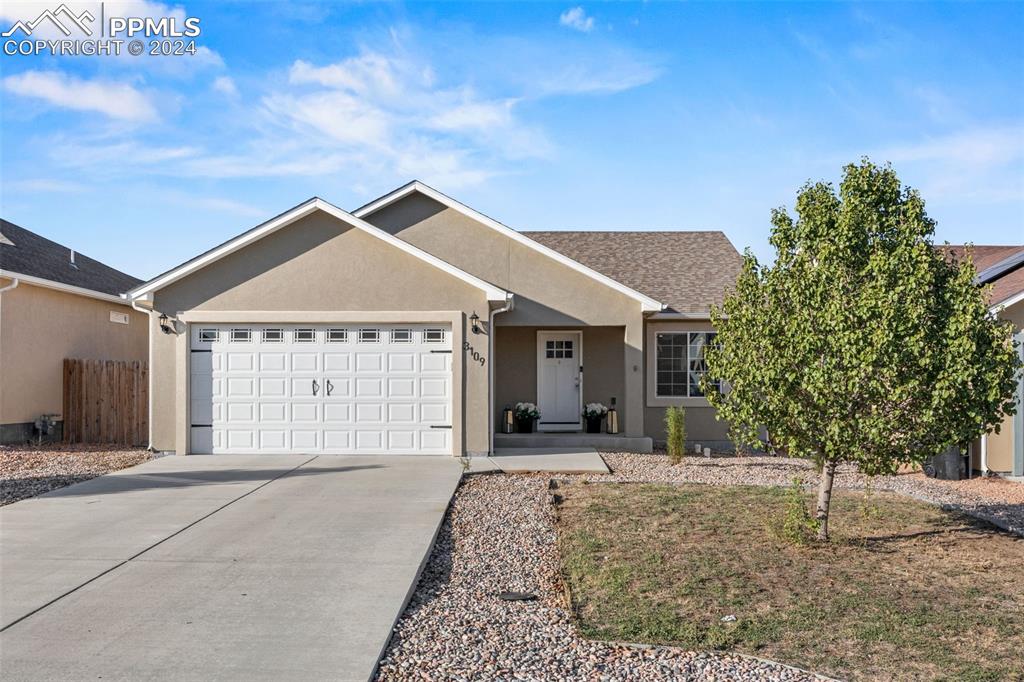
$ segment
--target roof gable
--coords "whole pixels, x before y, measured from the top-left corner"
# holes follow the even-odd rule
[[[91,292],[95,292],[109,296],[116,296],[139,284],[141,280],[113,268],[6,220],[0,219],[0,270],[7,276],[22,276],[55,283]]]
[[[354,216],[364,218],[416,192],[460,213],[497,232],[582,274],[638,301],[644,311],[657,312],[664,308],[661,302],[622,283],[597,270],[539,242],[497,221],[418,181],[413,181],[353,211]]]
[[[134,299],[142,298],[219,260],[224,257],[317,211],[322,211],[355,228],[363,231],[485,292],[490,301],[505,301],[510,295],[503,290],[447,263],[315,196],[309,200],[158,276],[128,292],[128,297]]]

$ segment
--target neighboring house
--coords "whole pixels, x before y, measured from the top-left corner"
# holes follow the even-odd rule
[[[129,360],[147,360],[148,332],[145,314],[133,310],[119,294],[141,282],[137,279],[7,221],[0,220],[0,391],[0,443],[19,443],[34,438],[34,421],[43,414],[60,415],[62,408],[63,362],[65,358]]]
[[[1008,246],[969,246],[971,256],[978,273],[977,279],[978,285],[990,285],[989,303],[992,313],[1002,319],[1010,321],[1014,326],[1016,340],[1021,344],[1020,352],[1024,358],[1024,245]],[[1017,402],[1018,410],[1016,415],[1006,417],[1000,425],[1000,433],[986,435],[971,444],[971,456],[972,468],[983,473],[994,473],[1024,477],[1024,393],[1024,374],[1018,378]],[[965,259],[967,247],[959,246],[946,246],[941,248],[957,260]]]
[[[663,437],[663,412],[667,405],[686,405],[689,440],[728,448],[727,430],[697,388],[704,344],[710,339],[709,307],[720,302],[740,271],[741,257],[721,232],[517,232],[416,181],[350,213],[315,197],[132,290],[127,298],[152,311],[151,444],[158,450],[185,453],[313,453],[484,454],[501,445],[590,444],[646,451]],[[539,403],[539,435],[495,434],[505,406],[521,401]],[[616,399],[621,434],[582,435],[581,408],[587,402],[609,403]]]

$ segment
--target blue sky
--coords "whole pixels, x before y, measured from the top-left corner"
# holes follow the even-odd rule
[[[922,190],[941,242],[1024,243],[1024,4],[574,3],[159,3],[142,0],[106,2],[107,16],[192,16],[202,19],[195,57],[0,57],[0,212],[4,217],[140,277],[150,277],[316,194],[349,210],[416,177],[517,229],[721,229],[734,243],[767,259],[770,208],[792,204],[797,190],[808,179],[838,180],[842,165],[863,156],[893,163],[904,182]],[[55,3],[5,3],[0,9],[4,29],[17,18],[31,19]]]

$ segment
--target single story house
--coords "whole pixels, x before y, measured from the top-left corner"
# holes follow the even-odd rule
[[[663,412],[668,405],[686,405],[689,439],[714,447],[729,446],[726,424],[718,422],[697,384],[703,366],[702,349],[712,336],[709,307],[720,302],[740,271],[741,257],[722,232],[518,232],[419,182],[412,182],[350,213],[315,197],[127,292],[126,299],[149,311],[151,336],[151,444],[156,450],[186,453],[370,453],[478,455],[502,446],[584,445],[646,450],[663,438]],[[498,434],[505,407],[524,400],[539,405],[538,434]],[[616,403],[620,433],[583,434],[582,407],[588,402]]]
[[[1024,359],[1024,245],[1004,246],[978,245],[970,248],[972,258],[978,273],[976,280],[979,285],[990,286],[989,304],[992,314],[1013,324],[1015,337],[1020,345],[1019,349]],[[1024,374],[1018,378],[1017,400],[1018,410],[1016,415],[1008,416],[1001,422],[999,432],[983,436],[972,443],[970,448],[971,468],[984,474],[990,473],[1020,477],[1024,475]],[[965,257],[965,246],[945,247],[953,258],[960,260]]]
[[[35,438],[35,420],[43,415],[60,415],[62,410],[63,360],[67,358],[144,361],[147,357],[148,339],[147,313],[135,311],[119,294],[139,284],[140,280],[5,220],[0,220],[0,377],[0,444],[24,443]],[[61,425],[59,418],[53,436],[59,437]]]

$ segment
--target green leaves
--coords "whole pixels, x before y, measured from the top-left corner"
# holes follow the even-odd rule
[[[838,192],[828,183],[805,184],[798,195],[795,220],[783,208],[772,211],[772,241],[777,257],[771,266],[762,266],[748,250],[734,293],[712,314],[718,345],[705,351],[709,370],[703,389],[722,419],[729,421],[738,440],[757,447],[766,429],[773,445],[795,455],[819,461],[854,461],[868,474],[894,473],[902,463],[923,461],[952,445],[966,443],[1014,411],[1012,397],[1020,362],[1013,345],[1010,325],[989,316],[985,292],[974,285],[975,269],[970,260],[954,263],[933,247],[934,226],[917,191],[902,187],[891,166],[879,167],[866,160],[847,166]],[[725,392],[716,391],[715,380],[725,381]]]

